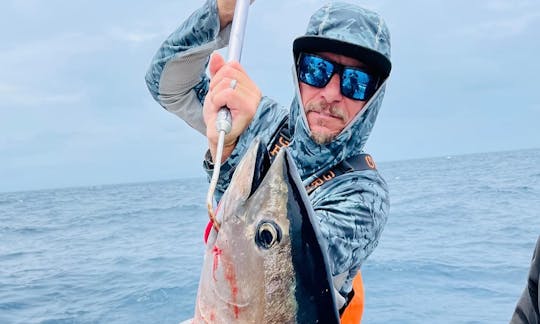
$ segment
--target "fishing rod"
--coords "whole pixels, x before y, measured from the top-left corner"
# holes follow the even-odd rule
[[[216,219],[213,207],[213,198],[220,172],[225,135],[231,131],[232,125],[232,117],[229,109],[225,106],[220,109],[217,115],[216,128],[219,134],[213,172],[207,196],[207,205],[209,217],[217,231],[219,228],[219,224]],[[236,0],[235,9],[231,28],[228,52],[228,62],[236,61],[240,61],[250,2],[250,0]]]

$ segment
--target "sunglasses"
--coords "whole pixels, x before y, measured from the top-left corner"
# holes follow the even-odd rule
[[[373,75],[369,74],[364,70],[358,67],[346,66],[340,64],[313,54],[301,53],[297,64],[299,80],[313,87],[323,88],[327,85],[335,73],[340,74],[340,90],[342,95],[351,99],[364,101],[370,98],[375,91],[378,83],[378,78]]]

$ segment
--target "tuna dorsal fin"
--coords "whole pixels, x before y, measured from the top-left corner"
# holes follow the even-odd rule
[[[223,202],[230,201],[246,201],[256,191],[269,169],[270,161],[266,146],[265,147],[257,136],[252,142],[237,166],[227,189],[222,198]]]
[[[251,196],[257,189],[264,178],[267,172],[270,167],[271,162],[270,161],[270,157],[266,146],[259,140],[257,150],[252,180],[250,193],[249,196]]]

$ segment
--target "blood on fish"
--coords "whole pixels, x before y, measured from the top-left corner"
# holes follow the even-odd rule
[[[218,267],[219,263],[219,258],[222,254],[222,250],[216,246],[214,246],[212,251],[214,256],[213,263],[213,273],[212,271],[214,281],[217,281],[216,275],[216,271]]]
[[[236,302],[238,294],[238,289],[236,277],[234,269],[234,267],[229,264],[228,264],[226,268],[225,277],[227,281],[228,281],[231,288],[231,293],[233,304],[233,311],[235,316],[238,320],[240,310]]]
[[[235,270],[232,264],[226,262],[222,262],[222,265],[225,271],[225,278],[228,282],[231,289],[231,295],[234,315],[238,320],[239,316],[240,310],[237,304],[237,299],[239,291],[236,278]],[[214,258],[213,261],[213,270],[212,274],[213,276],[213,280],[217,282],[218,280],[216,276],[216,272],[219,266],[219,261],[223,254],[223,250],[216,246],[214,246],[212,250]],[[220,261],[224,261],[223,259]]]

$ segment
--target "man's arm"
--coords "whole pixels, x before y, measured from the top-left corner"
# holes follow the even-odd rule
[[[256,84],[251,80],[239,62],[227,62],[217,53],[209,59],[211,52],[227,45],[230,31],[230,23],[233,17],[236,0],[207,0],[202,8],[197,10],[174,32],[165,41],[156,54],[146,76],[147,85],[155,100],[169,111],[176,114],[190,125],[208,138],[209,152],[204,165],[210,177],[213,171],[218,134],[214,127],[217,113],[224,105],[230,109],[232,117],[232,132],[226,136],[220,176],[216,190],[217,199],[227,187],[235,167],[255,135],[264,137],[273,119],[283,117],[284,111],[280,108],[276,109],[276,103],[269,99],[262,100],[262,95]],[[259,115],[273,115],[268,119],[249,127],[260,106],[262,110]],[[207,65],[209,65],[210,78],[205,72]],[[235,88],[230,87],[234,79]]]
[[[206,135],[206,127],[204,123],[202,111],[203,103],[209,88],[209,79],[205,72],[209,57],[212,52],[227,45],[230,31],[230,23],[232,19],[231,6],[234,11],[234,0],[207,0],[202,7],[197,10],[175,31],[165,40],[155,55],[145,77],[148,89],[156,101],[166,109],[177,115],[202,134]],[[220,11],[219,7],[224,7],[223,2],[229,6]]]
[[[222,56],[217,53],[210,59],[209,69],[212,80],[205,73],[210,53],[226,44],[234,11],[236,0],[207,0],[203,7],[194,12],[162,45],[156,54],[146,76],[147,85],[152,95],[164,108],[180,117],[192,127],[207,136],[212,159],[215,157],[218,134],[214,127],[218,110],[225,106],[230,109],[232,116],[232,131],[226,137],[222,160],[226,160],[233,150],[241,133],[245,130],[253,118],[262,96],[258,87],[249,77],[239,62],[225,62]]]
[[[539,313],[540,299],[538,293],[540,286],[540,236],[537,241],[530,267],[527,284],[521,297],[518,302],[510,323],[513,324],[530,323],[540,323],[540,311]]]
[[[352,288],[352,281],[363,263],[376,247],[387,220],[389,209],[389,195],[386,182],[382,178],[377,171],[368,170],[348,173],[337,177],[317,189],[311,194],[313,207],[320,220],[320,228],[323,235],[327,240],[328,255],[331,263],[331,268],[337,290],[345,297]]]

